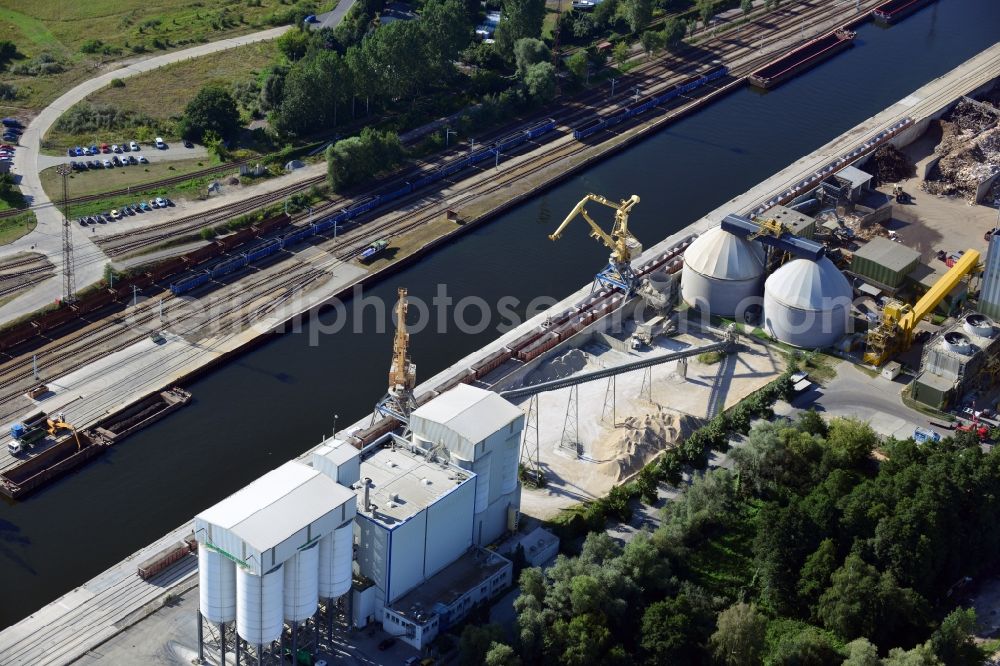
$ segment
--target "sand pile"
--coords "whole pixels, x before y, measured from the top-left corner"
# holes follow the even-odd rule
[[[593,458],[606,462],[599,463],[599,472],[617,482],[636,472],[653,459],[659,451],[673,447],[681,442],[702,424],[693,416],[665,411],[661,408],[659,412],[641,417],[629,417],[623,426],[613,431],[612,436],[597,443]]]

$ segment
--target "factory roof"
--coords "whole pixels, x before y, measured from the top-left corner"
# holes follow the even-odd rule
[[[762,217],[769,217],[778,221],[785,225],[794,234],[798,235],[815,223],[815,219],[796,210],[782,205],[778,205],[769,209],[762,214]]]
[[[837,177],[850,183],[852,189],[856,189],[865,185],[873,176],[853,166],[848,166],[835,173]]]
[[[894,272],[901,272],[913,266],[920,259],[920,253],[906,246],[883,237],[876,237],[854,252],[854,257],[867,259]]]
[[[684,257],[685,266],[701,274],[719,279],[738,280],[746,280],[758,278],[763,274],[765,255],[764,249],[759,243],[746,240],[726,231],[720,225],[707,231],[692,242],[685,252]]]
[[[828,309],[834,305],[851,302],[853,295],[852,289],[846,278],[828,258],[823,257],[816,261],[805,259],[795,259],[785,264],[766,279],[765,290],[771,297],[787,306],[804,310],[816,311]]]
[[[389,607],[397,614],[422,624],[433,618],[435,607],[439,605],[449,606],[469,591],[474,589],[505,567],[512,566],[510,561],[497,553],[483,549],[471,549],[445,568],[400,598]]]
[[[270,472],[196,516],[196,528],[205,528],[210,534],[197,534],[199,540],[206,540],[240,557],[243,551],[235,547],[237,542],[241,542],[252,550],[261,553],[282,545],[309,525],[330,523],[335,527],[343,520],[342,506],[353,500],[354,492],[314,469],[296,461],[291,461]],[[302,544],[294,543],[292,550]]]
[[[370,499],[375,509],[371,512],[364,512],[364,487],[357,491],[358,511],[390,528],[416,514],[456,488],[471,477],[470,473],[447,463],[430,462],[424,457],[402,447],[379,449],[361,462],[361,478],[371,478]]]
[[[476,444],[523,416],[521,410],[494,392],[464,384],[460,384],[413,411],[411,418],[411,427],[414,432],[436,443],[445,443],[452,451],[456,450],[446,433],[440,433],[433,425],[441,426],[452,434],[469,443]]]

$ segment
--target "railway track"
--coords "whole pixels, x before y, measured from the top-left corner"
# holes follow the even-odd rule
[[[51,341],[36,352],[48,375],[61,375],[83,367],[112,352],[126,348],[147,334],[147,328],[159,317],[156,305],[147,303],[129,313],[128,328],[123,330],[124,317],[117,317],[91,328],[87,327],[64,338]],[[267,270],[263,279],[244,279],[237,290],[206,296],[210,308],[224,301],[237,304],[233,309],[222,308],[210,321],[239,325],[277,305],[265,302],[250,313],[235,314],[246,305],[241,300],[242,295],[253,294],[252,301],[259,302],[289,288],[302,288],[323,275],[324,271],[315,269],[293,270],[283,275],[280,285],[269,285],[257,292],[270,278]],[[351,261],[373,238],[401,235],[440,217],[446,203],[434,203],[415,213],[400,213],[376,224],[370,224],[371,215],[342,233],[334,244],[334,255],[342,261]],[[553,149],[490,180],[469,185],[453,195],[446,206],[459,206],[507,187],[512,181],[529,176],[589,149],[590,145],[564,137],[557,138]],[[20,396],[32,382],[30,357],[20,357],[0,365],[0,406],[7,405]],[[686,74],[719,57],[716,53],[672,70],[668,63],[653,61],[642,71],[648,76],[667,70],[676,75]],[[564,111],[558,119],[565,129],[579,118],[595,115],[600,110],[589,108]],[[289,193],[285,190],[252,198],[240,204],[244,211],[256,209],[266,197],[281,199]],[[824,7],[817,3],[806,3],[804,11],[796,14],[801,21],[824,14]],[[752,47],[741,44],[725,44],[721,56],[731,58]],[[167,293],[163,296],[164,313],[173,316],[180,300]],[[752,58],[736,67],[738,72],[746,71],[776,54],[768,54]],[[194,315],[189,313],[170,322],[173,328],[183,325]],[[796,31],[797,26],[768,31],[775,37]],[[344,200],[327,203],[325,209],[315,211],[314,217],[342,204]],[[416,193],[405,198],[403,203],[421,199],[427,193]],[[674,77],[659,80],[658,89],[672,85]],[[230,208],[223,213],[214,212],[220,218],[232,214]],[[594,98],[604,94],[592,91],[587,97]],[[620,97],[609,103],[618,104]],[[299,188],[312,186],[300,183]]]

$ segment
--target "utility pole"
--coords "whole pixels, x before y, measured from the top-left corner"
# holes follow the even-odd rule
[[[616,78],[613,77],[610,79],[611,83],[611,93],[610,98],[613,99],[615,91]]]
[[[452,130],[448,128],[445,128],[446,136],[446,148],[449,146],[450,142],[450,136],[452,135],[456,135],[457,137],[457,131]]]
[[[471,154],[474,152],[475,146],[475,139],[473,138],[471,139],[470,140],[470,149],[469,153]]]
[[[63,177],[63,213],[64,217],[63,228],[63,303],[72,303],[76,297],[73,251],[69,212],[68,179],[73,169],[68,165],[64,164],[57,167],[57,173]]]

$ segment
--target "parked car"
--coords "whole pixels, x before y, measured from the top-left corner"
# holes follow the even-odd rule
[[[74,149],[73,148],[69,148],[68,150],[67,148],[67,155],[71,157],[75,156],[76,154]]]
[[[122,163],[118,156],[116,155],[112,157],[112,163],[116,166],[122,166]]]
[[[155,200],[156,207],[163,208],[167,207],[167,204],[166,200],[161,197],[157,197]]]
[[[97,145],[92,145],[91,144],[90,149],[92,155],[96,155],[100,154],[100,150]]]
[[[315,23],[319,22],[319,21],[316,15],[309,15],[304,18],[304,23],[308,24]]]
[[[117,144],[113,144],[111,148],[112,152],[117,153],[121,153],[122,151],[121,147]]]
[[[124,143],[120,146],[123,152],[128,152],[131,150],[131,146],[128,144]]]
[[[162,137],[156,137],[155,140],[155,147],[158,149],[165,149],[168,147],[167,146],[163,140]]]
[[[100,146],[100,149],[103,154],[108,154],[111,150],[110,146],[106,143],[102,143]]]
[[[83,227],[87,227],[87,223],[86,218],[79,218],[78,220],[78,224]]]
[[[155,201],[155,200],[152,199],[148,201],[150,208],[150,209],[154,209],[158,208],[158,206]]]
[[[98,218],[95,216],[88,216],[87,220],[89,224],[93,225],[94,224],[98,224],[99,222]]]
[[[1,120],[3,126],[8,127],[19,127],[22,125],[18,119],[11,117],[6,117]]]
[[[165,197],[163,198],[167,206],[172,207],[176,204],[170,199]]]
[[[139,155],[138,158],[138,162],[143,164],[147,164],[148,162],[147,158],[143,155]]]
[[[184,147],[189,149],[194,147],[193,143],[189,140],[185,139],[183,142]]]
[[[128,206],[136,212],[142,212],[142,210],[139,203],[132,203]]]
[[[83,147],[79,146],[78,146],[74,148],[75,154],[75,156],[83,156],[85,155],[85,151]]]
[[[379,642],[377,646],[380,651],[384,651],[389,649],[396,643],[396,639],[393,637],[389,637]]]
[[[103,162],[103,167],[106,168],[113,168],[112,162],[108,159],[104,159]]]
[[[130,165],[137,165],[139,162],[135,155],[129,155],[127,159]]]
[[[129,146],[129,148],[133,151],[139,151],[139,146],[137,142],[133,140],[134,141],[130,141]]]
[[[114,208],[111,212],[111,217],[116,220],[122,218],[122,214],[120,210]]]
[[[128,215],[133,216],[136,214],[136,210],[130,206],[125,206],[123,209]]]

